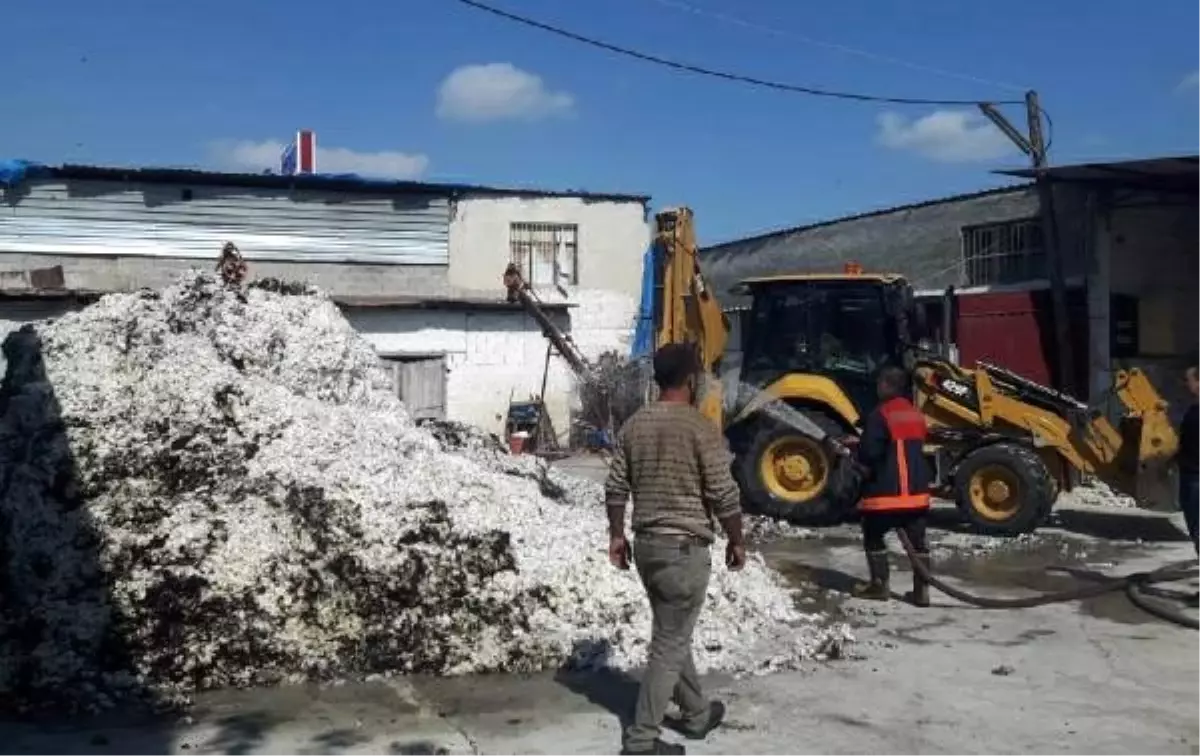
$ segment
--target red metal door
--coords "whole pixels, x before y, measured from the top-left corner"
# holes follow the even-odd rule
[[[957,295],[956,340],[959,346],[961,363],[967,368],[979,361],[986,361],[1003,367],[1044,385],[1062,389],[1057,379],[1058,363],[1049,290],[963,294]],[[1080,389],[1075,392],[1086,396],[1087,330],[1086,298],[1082,289],[1068,290],[1068,307],[1076,377],[1075,383]]]

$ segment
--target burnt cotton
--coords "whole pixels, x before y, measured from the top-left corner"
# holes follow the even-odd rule
[[[132,693],[175,697],[208,688],[416,672],[450,674],[642,663],[650,629],[649,611],[633,573],[616,572],[607,561],[602,487],[552,470],[534,458],[513,456],[479,432],[447,424],[431,429],[415,426],[400,403],[370,344],[357,334],[328,297],[307,287],[267,281],[232,290],[208,274],[192,273],[164,290],[111,295],[79,312],[23,329],[5,341],[6,377],[0,400],[0,525],[4,551],[0,556],[0,700],[35,702],[63,699],[95,708]],[[697,634],[697,665],[704,670],[755,672],[793,666],[847,637],[845,628],[797,611],[790,592],[758,559],[737,575],[717,566]]]

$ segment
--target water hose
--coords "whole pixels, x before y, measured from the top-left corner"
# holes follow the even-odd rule
[[[1091,598],[1123,590],[1134,605],[1154,616],[1189,628],[1200,629],[1197,618],[1146,597],[1142,591],[1146,586],[1185,579],[1196,576],[1197,559],[1183,560],[1149,571],[1105,578],[1094,583],[1067,590],[1017,598],[1001,598],[977,596],[950,585],[936,577],[917,557],[917,553],[904,529],[896,529],[897,534],[914,572],[929,584],[945,594],[962,602],[985,609],[1019,609]]]

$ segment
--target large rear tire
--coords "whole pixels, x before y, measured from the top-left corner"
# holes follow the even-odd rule
[[[955,499],[959,510],[976,531],[987,535],[1010,536],[1031,532],[1044,523],[1053,507],[1057,490],[1056,482],[1044,462],[1032,448],[1015,443],[999,443],[976,449],[968,454],[959,464],[954,474]]]
[[[821,442],[769,417],[762,417],[752,439],[735,463],[735,471],[742,490],[748,512],[786,520],[794,524],[815,526],[833,524],[844,519],[847,509],[844,492],[839,489],[839,461],[830,455]],[[827,433],[838,436],[847,432],[838,420],[818,410],[800,410]]]

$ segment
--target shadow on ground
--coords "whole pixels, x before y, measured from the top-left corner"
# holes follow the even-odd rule
[[[632,722],[639,684],[637,679],[625,672],[606,668],[592,672],[575,672],[561,671],[555,675],[555,681],[572,692],[583,697],[591,703],[613,714],[618,720],[623,730]]]
[[[183,743],[179,745],[187,745],[189,749],[199,747],[200,752],[229,754],[236,756],[253,753],[265,744],[272,730],[280,724],[280,719],[262,711],[236,714],[225,717],[216,722],[216,733],[201,744]],[[326,751],[312,751],[317,754]],[[338,752],[331,748],[330,753]]]
[[[56,722],[77,721],[95,700],[95,690],[104,688],[104,681],[94,675],[130,671],[132,650],[101,559],[102,538],[87,508],[87,499],[68,437],[69,426],[45,366],[43,342],[33,326],[25,326],[4,339],[5,372],[0,387],[0,541],[4,546],[0,561],[0,587],[4,600],[0,605],[0,651],[7,663],[0,672],[0,731],[33,722],[37,729],[54,732]],[[171,749],[172,731],[158,719],[143,720],[139,740],[130,750],[136,753],[162,753]],[[134,685],[124,689],[125,697],[145,714],[159,704],[152,692]],[[46,653],[61,654],[68,650],[86,661],[60,671]],[[108,737],[99,734],[89,739],[82,752],[107,751]],[[69,605],[76,610],[66,614],[47,611],[53,605]],[[19,753],[21,744],[5,737],[7,749]]]
[[[390,744],[387,753],[399,756],[441,756],[450,752],[447,749],[431,741],[423,740],[402,742],[396,741]]]
[[[277,749],[291,747],[304,756],[339,756],[345,752],[374,742],[376,738],[369,732],[350,727],[340,727],[311,736],[303,746],[288,738],[286,747],[276,744],[275,749],[271,748],[271,735],[289,721],[267,712],[232,715],[217,721],[216,733],[183,745],[189,750],[197,750],[203,754],[217,754],[221,756],[252,756],[264,751],[283,752]],[[392,756],[442,756],[449,753],[445,746],[426,740],[404,743],[394,741],[388,744],[378,743],[378,752]]]

